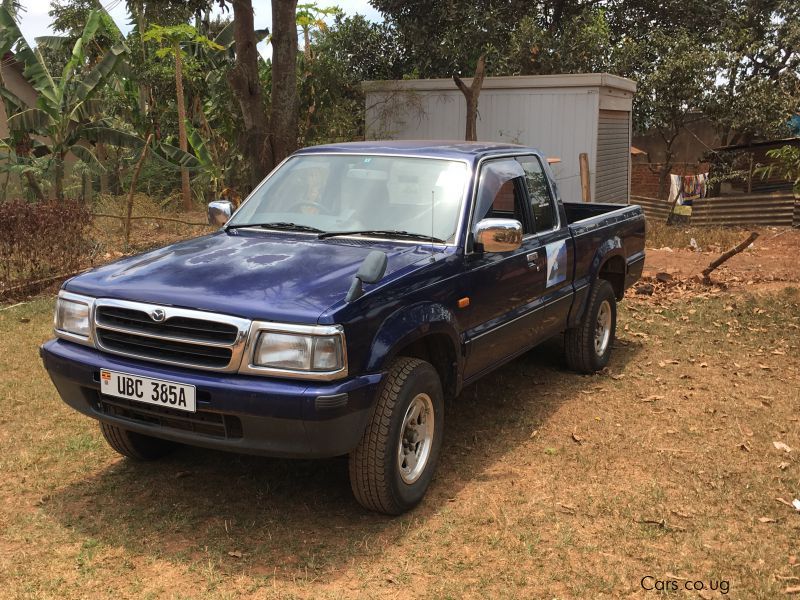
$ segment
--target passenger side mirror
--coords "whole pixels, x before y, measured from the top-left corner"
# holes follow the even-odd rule
[[[507,252],[516,250],[521,247],[523,234],[522,224],[518,220],[501,218],[487,218],[478,222],[474,228],[474,242],[478,250],[485,252]]]
[[[234,209],[233,203],[227,200],[216,200],[209,203],[207,211],[209,224],[215,226],[223,226],[230,218]]]

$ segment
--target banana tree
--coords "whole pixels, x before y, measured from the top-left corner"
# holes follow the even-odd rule
[[[132,138],[108,126],[102,105],[95,97],[107,84],[127,49],[123,44],[116,44],[92,65],[88,65],[86,49],[92,42],[101,24],[101,12],[91,11],[81,35],[74,44],[71,54],[59,77],[53,77],[38,50],[31,49],[18,27],[11,13],[4,7],[0,7],[0,56],[12,51],[15,59],[23,65],[23,75],[38,94],[35,106],[29,105],[4,87],[0,88],[4,101],[12,114],[8,118],[9,130],[41,138],[54,171],[55,196],[63,200],[64,160],[70,153],[93,169],[102,170],[102,166],[93,152],[86,134],[91,129],[96,140],[117,145],[128,144]]]

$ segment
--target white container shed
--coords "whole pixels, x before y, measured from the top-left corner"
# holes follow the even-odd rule
[[[546,155],[561,160],[552,165],[563,200],[581,201],[580,153],[588,154],[591,201],[627,203],[630,189],[630,149],[632,100],[637,84],[632,80],[604,73],[582,74],[533,76],[489,77],[485,79],[479,99],[477,129],[479,140],[516,143],[536,147]],[[422,140],[451,140],[464,139],[466,102],[451,78],[430,80],[370,81],[363,83],[366,99],[366,139]]]

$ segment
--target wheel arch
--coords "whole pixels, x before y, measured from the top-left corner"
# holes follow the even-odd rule
[[[413,305],[397,311],[384,321],[373,341],[367,366],[369,371],[379,371],[387,369],[389,364],[397,357],[404,356],[422,359],[432,364],[439,374],[446,397],[454,397],[461,391],[463,356],[455,318],[451,311],[441,304],[425,302]]]

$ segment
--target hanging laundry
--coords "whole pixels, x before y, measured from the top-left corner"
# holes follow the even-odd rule
[[[694,200],[700,199],[706,197],[707,189],[708,173],[703,173],[694,175],[684,175],[670,174],[670,186],[669,203],[675,205],[674,214],[690,216],[692,212],[692,205]]]

